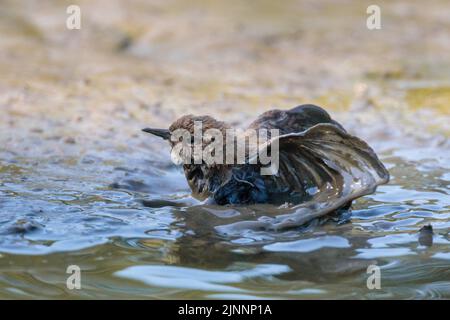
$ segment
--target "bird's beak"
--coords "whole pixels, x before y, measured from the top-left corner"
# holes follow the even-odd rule
[[[144,132],[145,132],[158,136],[166,140],[170,139],[170,137],[171,135],[169,130],[167,129],[161,129],[149,128],[145,128],[141,130]]]

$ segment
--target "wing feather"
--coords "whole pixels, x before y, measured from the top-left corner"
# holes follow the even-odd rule
[[[278,138],[280,164],[279,171],[276,175],[266,176],[266,184],[281,188],[288,188],[292,191],[298,191],[308,196],[301,203],[293,207],[293,213],[286,214],[273,217],[265,217],[256,224],[259,229],[277,230],[286,228],[299,226],[342,207],[357,198],[374,192],[376,187],[389,181],[389,173],[370,146],[362,140],[347,133],[335,124],[326,123],[315,125],[300,133],[292,133],[275,137],[260,147],[270,149],[274,140]],[[233,224],[217,227],[218,232],[226,232],[230,235],[253,224],[239,225],[244,222],[237,222]],[[314,193],[307,192],[311,188],[315,189]],[[271,152],[275,150],[265,150]]]

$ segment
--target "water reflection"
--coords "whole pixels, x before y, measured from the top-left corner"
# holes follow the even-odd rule
[[[151,286],[205,291],[234,292],[245,292],[246,290],[235,287],[223,285],[229,283],[239,284],[244,283],[249,279],[261,277],[266,279],[272,276],[291,271],[289,267],[282,265],[276,265],[260,264],[252,268],[233,271],[213,271],[181,267],[169,266],[133,266],[115,273],[117,276],[141,281]]]

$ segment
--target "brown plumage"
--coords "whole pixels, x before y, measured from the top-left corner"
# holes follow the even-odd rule
[[[313,105],[304,105],[288,110],[273,110],[263,113],[247,129],[279,129],[281,136],[274,137],[261,147],[270,151],[275,141],[279,144],[279,169],[276,175],[260,175],[261,164],[250,164],[247,160],[251,158],[251,150],[247,149],[248,153],[245,164],[183,164],[185,175],[194,196],[200,199],[209,199],[219,204],[284,203],[282,202],[301,203],[320,201],[324,203],[323,208],[338,208],[348,205],[353,199],[373,192],[377,186],[388,181],[389,174],[374,152],[364,141],[348,134],[342,126],[331,118],[327,112],[321,108]],[[147,128],[143,130],[168,140],[173,148],[176,142],[169,140],[175,129],[185,129],[194,135],[194,121],[201,121],[204,131],[212,127],[224,133],[230,126],[209,116],[200,116],[186,115],[175,121],[168,130]],[[211,141],[202,140],[204,147]]]

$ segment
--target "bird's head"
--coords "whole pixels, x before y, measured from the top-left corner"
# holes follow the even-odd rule
[[[182,141],[193,146],[197,134],[201,139],[197,139],[202,143],[202,147],[204,147],[210,143],[211,139],[203,134],[210,129],[215,129],[220,131],[225,138],[225,132],[229,127],[225,122],[219,121],[209,116],[203,116],[185,115],[173,122],[168,129],[148,128],[141,129],[143,131],[158,136],[169,142],[172,148],[180,141],[180,136],[184,137],[182,133],[188,133],[190,137],[190,141]]]
[[[168,129],[145,128],[143,131],[160,137],[168,141],[171,146],[171,157],[173,162],[177,164],[183,164],[186,177],[190,186],[193,191],[194,196],[202,199],[210,195],[221,183],[222,179],[226,178],[228,173],[219,163],[210,164],[202,158],[199,162],[195,160],[196,155],[194,145],[201,144],[201,150],[203,150],[217,138],[226,139],[226,130],[230,127],[225,123],[217,120],[209,116],[203,116],[185,115],[173,122]],[[187,157],[183,152],[179,152],[176,147],[178,145],[189,150]],[[214,131],[221,135],[212,136],[211,133],[210,129],[214,129]],[[223,139],[223,146],[225,144]]]
[[[172,123],[168,129],[145,128],[141,130],[154,135],[168,141],[172,149],[182,141],[185,147],[190,147],[192,151],[191,154],[194,155],[193,151],[194,143],[199,143],[203,149],[212,142],[215,138],[208,134],[208,132],[213,132],[209,129],[214,129],[216,133],[220,133],[223,140],[226,136],[226,131],[229,127],[225,122],[219,121],[209,116],[195,116],[190,114],[183,116]],[[176,159],[172,159],[177,163]]]

